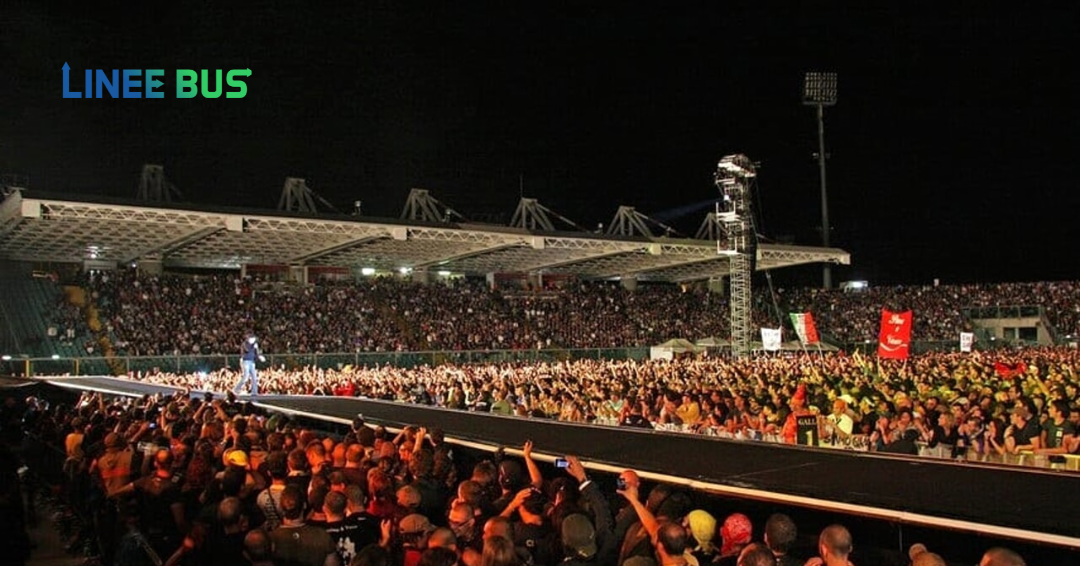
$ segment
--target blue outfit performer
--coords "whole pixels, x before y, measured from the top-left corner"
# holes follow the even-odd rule
[[[259,347],[256,336],[250,335],[242,344],[240,358],[242,372],[241,379],[234,388],[234,393],[239,395],[243,390],[245,385],[250,381],[252,396],[258,395],[258,379],[256,367],[256,360],[265,361],[259,350]]]

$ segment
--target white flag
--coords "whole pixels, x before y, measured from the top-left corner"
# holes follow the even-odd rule
[[[960,332],[960,352],[971,352],[974,340],[974,334],[970,332]]]
[[[761,327],[762,344],[764,351],[779,351],[781,348],[781,328],[774,329]]]

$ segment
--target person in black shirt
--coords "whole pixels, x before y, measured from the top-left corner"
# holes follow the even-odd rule
[[[516,511],[518,517],[517,521],[512,519],[513,542],[517,547],[526,549],[531,556],[533,564],[548,564],[553,561],[555,540],[554,533],[545,516],[545,499],[539,491],[532,487],[520,490],[502,515],[510,519]]]
[[[349,564],[359,551],[370,544],[378,544],[380,535],[380,527],[378,521],[364,512],[346,516],[345,512],[347,504],[345,495],[336,491],[332,491],[326,495],[323,508],[326,518],[324,529],[334,542],[342,564]]]
[[[130,483],[109,495],[114,498],[134,494],[143,531],[153,550],[160,556],[169,556],[181,542],[181,535],[186,529],[186,522],[180,488],[172,479],[172,453],[167,449],[159,449],[154,456],[154,472],[150,476],[141,478]]]
[[[1065,453],[1065,438],[1075,435],[1075,430],[1072,423],[1067,420],[1069,409],[1068,402],[1061,400],[1050,402],[1047,408],[1048,417],[1042,428],[1041,439],[1041,453]]]
[[[195,555],[194,563],[205,564],[241,564],[245,563],[244,552],[244,540],[248,527],[247,519],[243,513],[243,504],[238,497],[227,497],[218,505],[217,524],[203,526],[198,523],[167,562],[166,566],[178,564],[182,558],[189,554]]]
[[[776,513],[767,518],[764,531],[764,542],[771,551],[775,559],[775,566],[801,566],[805,562],[788,554],[797,539],[797,526],[791,518],[784,514]]]
[[[244,556],[249,561],[252,566],[274,566],[272,543],[268,533],[262,529],[253,529],[247,533],[244,539]]]
[[[653,428],[652,424],[648,419],[643,416],[642,411],[641,404],[636,398],[632,398],[627,401],[629,409],[627,414],[618,425],[623,426],[642,428]]]
[[[1005,436],[1005,449],[1009,452],[1014,454],[1026,450],[1039,450],[1041,429],[1037,420],[1032,417],[1027,408],[1021,403],[1017,403],[1010,416],[1011,426],[1006,429]]]

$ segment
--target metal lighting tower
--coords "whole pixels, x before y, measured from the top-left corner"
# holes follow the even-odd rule
[[[826,175],[826,155],[824,131],[824,107],[835,105],[837,100],[837,74],[833,72],[806,72],[803,89],[803,104],[809,106],[816,106],[817,110],[819,150],[818,155],[820,177],[823,247],[830,247],[830,228],[828,210]],[[823,269],[823,288],[828,289],[832,287],[831,266],[826,262]]]
[[[756,175],[756,169],[752,161],[744,155],[737,154],[723,157],[718,165],[714,180],[723,197],[723,207],[717,216],[724,229],[729,250],[719,252],[729,255],[731,338],[732,355],[736,358],[749,356],[752,333],[752,317],[751,280],[754,259],[756,255],[756,236],[751,209],[750,186]]]

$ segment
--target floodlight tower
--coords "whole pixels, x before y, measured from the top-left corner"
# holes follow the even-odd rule
[[[714,180],[723,200],[723,207],[718,215],[719,221],[723,226],[729,249],[720,252],[729,256],[731,337],[732,356],[736,358],[749,356],[752,333],[752,317],[751,280],[757,243],[751,208],[750,187],[756,175],[756,167],[746,155],[737,154],[723,157],[718,165]]]
[[[819,149],[818,154],[820,178],[822,224],[823,246],[830,247],[830,226],[829,222],[826,177],[826,155],[824,131],[824,107],[835,105],[837,100],[837,74],[833,72],[806,72],[803,88],[803,104],[809,106],[816,106],[817,112]],[[831,266],[825,262],[823,270],[823,288],[828,289],[832,287]]]

